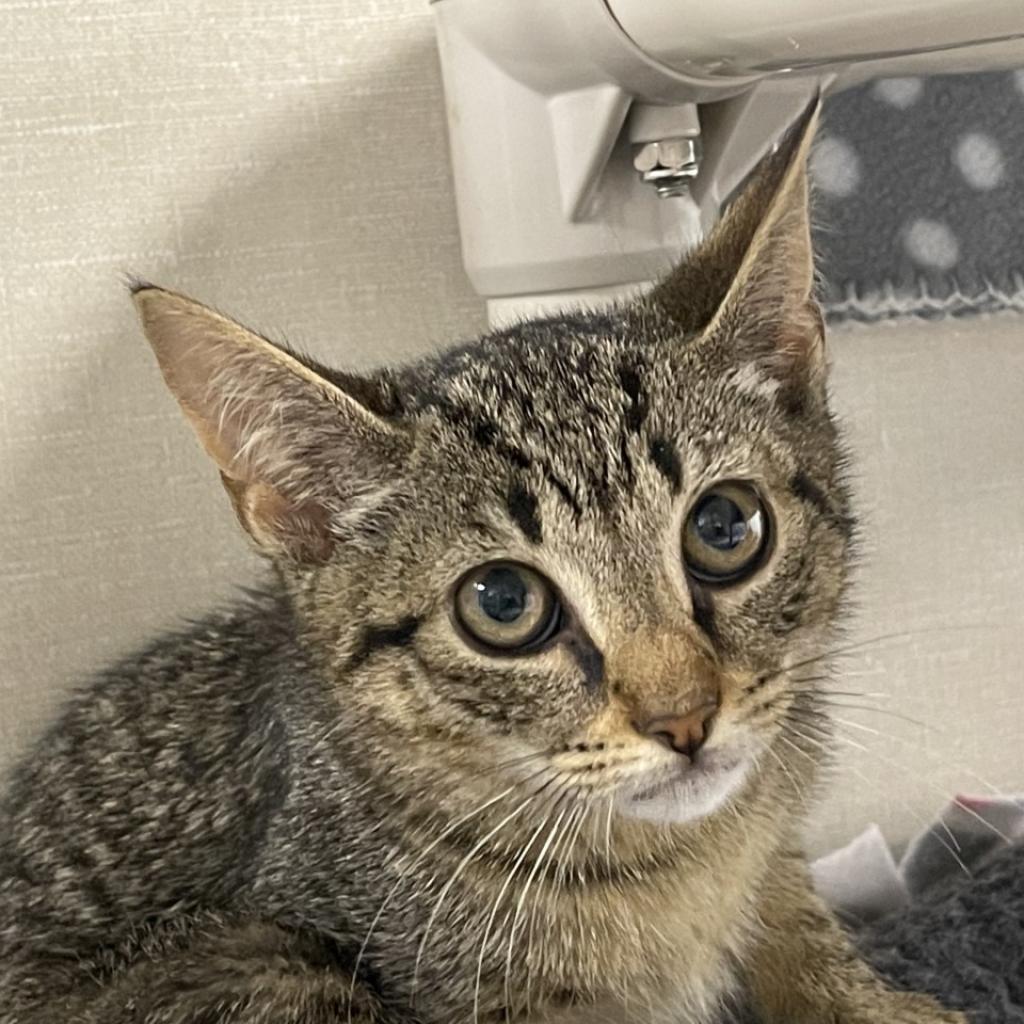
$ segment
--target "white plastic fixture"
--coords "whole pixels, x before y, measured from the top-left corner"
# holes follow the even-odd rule
[[[631,0],[433,0],[443,75],[464,262],[471,281],[487,301],[495,322],[549,309],[604,302],[657,277],[716,218],[720,206],[816,90],[874,76],[1015,65],[1024,59],[1024,0]],[[649,167],[658,149],[641,152],[646,143],[672,141],[661,152],[695,151],[697,158],[682,174],[696,173],[683,193],[665,198],[633,166]]]

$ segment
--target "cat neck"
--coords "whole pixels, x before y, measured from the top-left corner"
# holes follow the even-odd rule
[[[577,1002],[592,1004],[633,992],[644,1006],[642,986],[654,992],[671,986],[676,1004],[705,1002],[729,983],[725,965],[747,933],[746,906],[786,825],[781,815],[767,811],[779,801],[764,776],[721,812],[692,825],[667,827],[570,811],[517,817],[497,828],[521,804],[499,801],[458,827],[448,804],[441,816],[381,777],[348,779],[350,798],[338,797],[334,812],[325,811],[324,794],[340,792],[337,780],[323,777],[339,768],[310,747],[309,771],[301,772],[289,798],[289,809],[271,840],[257,894],[263,910],[337,936],[371,974],[388,977],[388,997],[420,1007],[427,1019],[471,1019],[474,1003],[480,1020],[528,1019],[557,1020]]]

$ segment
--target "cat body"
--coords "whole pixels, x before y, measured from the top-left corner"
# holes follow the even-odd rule
[[[322,750],[340,730],[331,706],[309,681],[311,673],[290,631],[287,602],[269,593],[163,641],[113,670],[76,700],[19,773],[7,803],[12,827],[0,843],[6,863],[31,865],[32,878],[8,878],[0,900],[4,991],[47,996],[52,1002],[40,1020],[56,1019],[63,986],[71,1008],[84,979],[115,977],[166,929],[204,927],[204,908],[215,907],[229,919],[283,922],[344,938],[337,955],[353,964],[360,940],[373,927],[363,963],[370,977],[387,972],[391,997],[401,1003],[419,989],[426,1019],[453,1020],[476,996],[482,1020],[505,1008],[506,985],[542,1007],[528,1019],[552,1024],[587,1018],[603,1002],[600,1020],[653,1020],[701,1019],[740,981],[735,970],[755,928],[751,895],[760,889],[785,829],[768,788],[749,795],[733,814],[688,829],[662,852],[666,863],[626,870],[621,859],[574,866],[564,847],[566,832],[550,820],[541,837],[564,845],[552,858],[563,877],[533,877],[509,960],[509,915],[522,901],[530,864],[508,886],[509,860],[473,862],[446,895],[444,917],[417,970],[415,943],[395,957],[396,936],[423,934],[438,898],[429,876],[449,879],[472,845],[453,844],[416,863],[437,832],[436,807],[425,813],[405,780],[373,780],[355,773],[340,780]],[[620,851],[621,838],[605,836],[606,820],[595,815],[582,827]],[[517,806],[502,801],[488,821],[495,824]],[[492,941],[481,963],[479,938],[489,930]],[[401,879],[402,886],[382,912],[382,902]],[[100,946],[118,951],[91,962]]]
[[[825,399],[821,320],[813,303],[805,172],[813,111],[766,162],[709,240],[649,297],[623,309],[528,322],[410,367],[358,377],[300,358],[186,298],[140,283],[134,296],[163,374],[220,473],[241,524],[275,567],[268,588],[113,667],[82,692],[14,774],[0,821],[0,1023],[209,1024],[391,1024],[633,1022],[711,1024],[733,1000],[749,1002],[767,1024],[935,1024],[962,1020],[925,997],[891,992],[857,958],[810,888],[796,833],[829,743],[820,684],[846,587],[853,531],[840,442]]]

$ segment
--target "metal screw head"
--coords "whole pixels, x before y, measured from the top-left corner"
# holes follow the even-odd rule
[[[700,138],[690,137],[660,140],[644,144],[636,153],[634,159],[634,168],[640,173],[641,179],[654,185],[660,195],[667,196],[687,194],[689,182],[699,173],[700,153]]]

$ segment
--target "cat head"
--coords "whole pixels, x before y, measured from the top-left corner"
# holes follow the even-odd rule
[[[814,298],[805,167],[816,114],[811,110],[760,167],[707,240],[644,299],[605,314],[576,314],[527,322],[407,367],[362,376],[326,369],[179,295],[146,285],[135,287],[135,301],[165,378],[220,472],[238,518],[257,546],[275,562],[292,597],[302,636],[348,724],[342,741],[408,778],[460,792],[504,782],[608,801],[621,815],[672,824],[709,814],[761,774],[795,756],[782,743],[786,719],[814,689],[800,669],[822,654],[844,593],[851,528],[841,449],[826,401],[823,326]]]

